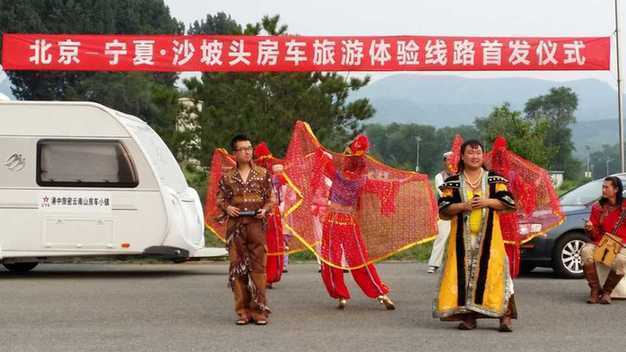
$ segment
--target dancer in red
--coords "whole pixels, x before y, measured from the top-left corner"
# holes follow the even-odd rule
[[[283,269],[285,246],[284,234],[279,206],[283,199],[282,189],[285,184],[285,179],[282,174],[283,168],[283,164],[282,160],[273,157],[266,143],[261,143],[254,150],[255,163],[260,166],[266,168],[270,173],[272,177],[272,186],[276,195],[276,203],[271,211],[267,216],[266,234],[267,252],[267,261],[266,265],[267,281],[268,288],[272,288],[272,284],[280,281],[282,275]]]
[[[375,193],[383,203],[387,200],[394,200],[399,188],[399,181],[392,181],[376,180],[368,177],[364,157],[369,145],[367,137],[360,134],[346,149],[344,163],[340,171],[336,170],[335,166],[328,156],[320,149],[319,156],[321,157],[324,176],[332,180],[332,184],[329,194],[329,205],[328,212],[323,221],[322,240],[322,256],[330,259],[331,263],[341,263],[344,258],[349,267],[357,267],[351,270],[353,276],[358,285],[367,296],[376,299],[389,310],[395,309],[395,305],[388,296],[389,289],[381,280],[374,265],[368,263],[368,252],[362,237],[359,225],[355,217],[360,197],[363,192]],[[343,309],[351,295],[345,285],[342,268],[332,266],[324,261],[322,265],[322,279],[330,296],[339,300],[339,308]],[[382,211],[385,212],[385,204],[382,204]]]
[[[437,232],[437,215],[435,198],[427,175],[396,169],[379,162],[367,154],[369,143],[367,137],[360,135],[340,154],[326,149],[316,138],[310,126],[303,122],[297,122],[286,155],[285,174],[297,197],[293,200],[285,199],[285,227],[310,250],[314,252],[322,263],[322,278],[329,295],[339,301],[339,308],[344,308],[350,295],[344,281],[344,269],[351,271],[357,283],[367,296],[376,299],[388,309],[394,309],[395,305],[388,296],[389,288],[381,281],[374,264],[415,245],[429,241]]]

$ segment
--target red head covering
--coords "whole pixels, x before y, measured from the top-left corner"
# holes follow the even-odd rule
[[[254,158],[257,159],[269,157],[273,156],[272,155],[269,149],[269,148],[265,142],[262,142],[255,147],[254,152]]]
[[[348,155],[361,156],[367,153],[369,148],[369,141],[368,137],[362,134],[358,134],[348,147],[347,152]]]

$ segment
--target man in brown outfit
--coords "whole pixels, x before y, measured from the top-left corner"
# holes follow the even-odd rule
[[[253,148],[250,140],[246,136],[238,135],[231,141],[231,147],[236,159],[237,166],[225,172],[220,180],[216,206],[223,211],[222,220],[227,220],[227,231],[226,238],[230,261],[229,274],[229,284],[233,290],[235,302],[235,310],[239,317],[237,325],[245,325],[252,321],[259,325],[266,325],[270,310],[267,304],[266,293],[266,259],[265,216],[271,210],[274,200],[272,189],[270,173],[265,169],[255,165],[252,160]]]

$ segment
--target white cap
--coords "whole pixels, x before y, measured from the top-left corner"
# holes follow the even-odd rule
[[[453,153],[451,151],[447,151],[449,152],[445,152],[443,155],[443,158],[447,160]]]

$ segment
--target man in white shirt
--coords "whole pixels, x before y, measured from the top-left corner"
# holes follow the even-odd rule
[[[450,228],[450,221],[443,220],[439,220],[438,225],[438,234],[434,242],[430,258],[428,264],[428,273],[432,273],[436,272],[442,263],[445,248],[449,234]],[[438,197],[441,197],[441,191],[439,188],[450,175],[449,168],[448,159],[453,153],[449,151],[443,154],[443,170],[435,176],[435,181]]]

